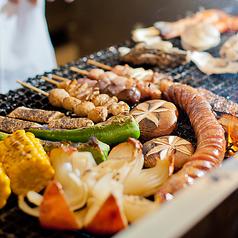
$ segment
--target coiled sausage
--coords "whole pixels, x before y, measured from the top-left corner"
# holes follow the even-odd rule
[[[198,93],[196,89],[187,85],[168,82],[161,82],[161,89],[165,98],[170,101],[176,104],[188,114],[192,126],[193,126],[197,140],[197,147],[195,152],[184,165],[181,170],[171,176],[169,180],[163,185],[155,195],[155,199],[159,199],[161,201],[173,199],[173,193],[180,189],[194,183],[195,178],[204,176],[206,172],[222,162],[224,158],[226,146],[224,131],[222,127],[217,120],[211,109],[210,104]]]

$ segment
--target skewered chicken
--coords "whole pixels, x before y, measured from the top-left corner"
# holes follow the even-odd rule
[[[119,103],[117,97],[111,97],[105,94],[99,94],[89,99],[92,101],[82,101],[74,97],[71,97],[64,89],[60,88],[55,88],[50,91],[49,96],[49,100],[52,105],[58,107],[62,107],[73,112],[80,117],[84,117],[86,116],[94,122],[96,123],[100,122],[105,121],[109,114],[117,115],[125,112],[129,112],[130,108],[128,104],[121,101]]]
[[[155,98],[160,99],[161,97],[161,93],[157,86],[160,84],[161,79],[166,79],[172,81],[172,77],[156,72],[154,72],[150,69],[146,70],[142,67],[138,68],[132,68],[127,64],[123,65],[117,65],[113,67],[109,67],[110,71],[102,71],[102,69],[93,69],[89,72],[75,68],[70,68],[79,73],[85,74],[95,80],[95,78],[99,82],[94,86],[98,86],[101,93],[105,93],[111,96],[115,96],[120,97],[120,100],[125,100],[126,97],[126,103],[133,105],[140,100],[153,99]],[[98,62],[90,60],[90,62],[98,66]],[[108,69],[107,65],[101,66],[101,63],[100,66]],[[127,97],[124,96],[126,93]]]

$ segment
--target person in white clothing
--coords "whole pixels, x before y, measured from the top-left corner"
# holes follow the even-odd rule
[[[24,81],[29,77],[33,77],[56,68],[56,62],[54,50],[50,39],[45,16],[45,0],[0,0],[0,93],[6,93],[10,90],[14,90],[20,87],[16,80]],[[74,0],[64,0],[71,3]]]

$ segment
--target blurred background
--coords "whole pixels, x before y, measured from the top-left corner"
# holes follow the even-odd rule
[[[55,51],[58,65],[63,65],[74,60],[123,41],[131,37],[131,31],[137,27],[148,27],[153,25],[157,21],[174,21],[180,18],[198,11],[202,7],[206,9],[213,8],[221,9],[232,14],[233,6],[237,4],[237,0],[199,0],[146,0],[76,0],[72,3],[68,4],[61,0],[57,0],[53,2],[46,2],[46,17],[50,34]]]

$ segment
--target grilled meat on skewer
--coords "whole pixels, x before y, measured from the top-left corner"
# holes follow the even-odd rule
[[[110,114],[117,115],[125,112],[129,112],[130,108],[128,104],[122,101],[118,102],[118,99],[115,97],[111,97],[105,94],[97,94],[90,98],[91,101],[81,101],[75,97],[71,97],[64,89],[60,88],[55,88],[50,91],[49,96],[49,100],[52,105],[58,107],[62,107],[75,113],[77,116],[82,117],[86,116],[92,120],[96,123],[100,122],[105,121],[109,113]],[[97,98],[100,98],[100,103],[97,103]],[[90,91],[90,95],[92,95],[91,93]]]

